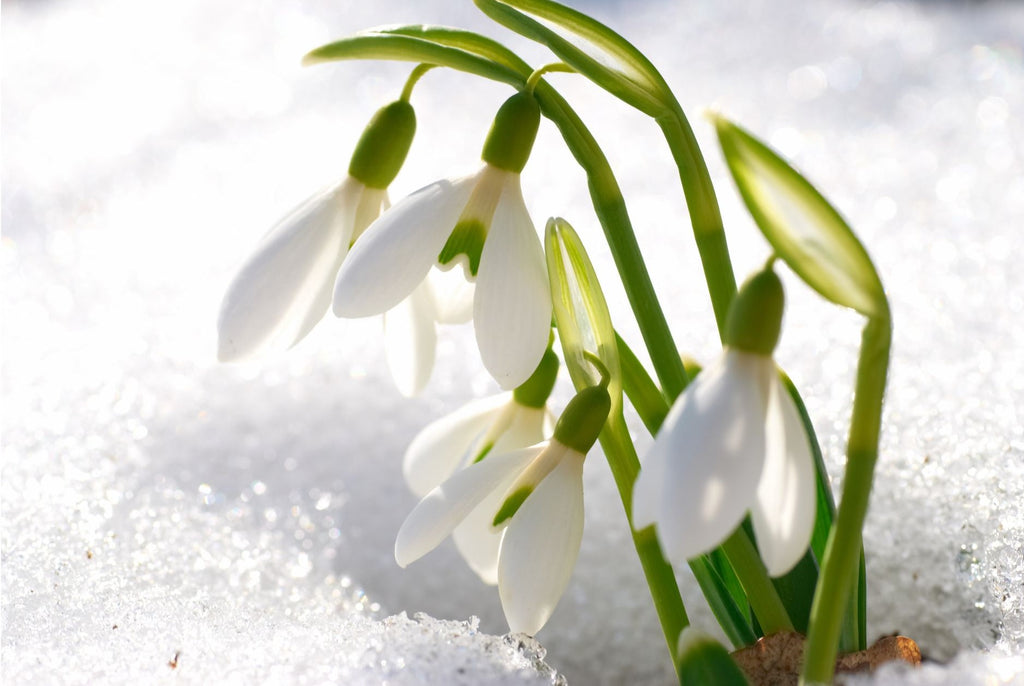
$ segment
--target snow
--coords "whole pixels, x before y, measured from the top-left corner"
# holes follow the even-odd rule
[[[672,674],[606,464],[595,452],[586,467],[587,529],[573,582],[538,641],[508,636],[494,590],[479,583],[449,543],[404,571],[392,560],[393,535],[415,501],[401,480],[400,455],[420,426],[495,388],[478,363],[469,327],[444,329],[435,376],[423,397],[405,402],[384,369],[379,321],[328,319],[289,353],[241,365],[217,365],[214,324],[224,287],[257,238],[293,204],[342,175],[356,137],[374,110],[397,95],[410,67],[391,64],[298,66],[306,49],[382,22],[452,23],[498,36],[537,65],[550,59],[542,50],[492,26],[468,3],[181,2],[158,4],[111,0],[45,3],[9,2],[3,6],[2,240],[2,671],[4,683],[546,683],[666,683]],[[1024,302],[1019,263],[1024,206],[1024,6],[1006,2],[854,2],[697,2],[590,3],[589,9],[633,40],[658,64],[690,115],[713,173],[740,278],[768,255],[728,179],[701,109],[713,106],[769,140],[793,160],[848,217],[877,263],[894,308],[895,338],[882,450],[867,528],[870,634],[909,634],[933,661],[919,671],[882,670],[874,684],[1024,683]],[[676,177],[655,126],[575,76],[551,75],[591,127],[614,165],[680,348],[704,362],[714,357],[717,341]],[[787,273],[789,308],[777,357],[803,391],[833,474],[840,477],[860,319],[825,305]],[[392,187],[393,200],[436,178],[472,168],[504,87],[437,70],[425,75],[413,97],[421,126],[407,165]],[[624,335],[639,348],[596,223],[583,179],[549,124],[543,124],[536,151],[523,176],[524,193],[535,220],[564,215],[587,242]],[[691,579],[680,576],[691,620],[707,629],[713,624]]]

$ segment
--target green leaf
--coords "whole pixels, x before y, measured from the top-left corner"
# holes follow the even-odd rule
[[[303,57],[303,64],[308,65],[341,60],[366,59],[409,61],[448,67],[519,87],[525,83],[525,77],[508,66],[467,51],[413,36],[371,30],[318,47]]]
[[[651,116],[660,116],[670,110],[666,103],[674,101],[665,82],[654,67],[639,50],[614,31],[586,15],[563,5],[547,0],[474,0],[478,7],[491,18],[519,34],[543,44],[567,64],[616,96]],[[549,23],[567,34],[568,38],[534,17]]]
[[[578,390],[601,383],[600,372],[587,357],[587,353],[598,356],[608,375],[608,390],[612,403],[612,413],[621,408],[622,380],[617,341],[606,302],[594,269],[578,235],[563,218],[551,218],[547,223],[545,245],[555,321],[564,352],[565,363],[575,386]]]
[[[444,26],[411,24],[407,25],[382,27],[374,31],[380,34],[399,35],[416,38],[465,51],[505,66],[524,75],[524,79],[532,72],[532,68],[516,54],[497,41],[476,33],[462,29]]]
[[[880,279],[866,251],[842,217],[808,181],[773,151],[746,131],[717,114],[713,119],[726,161],[748,209],[775,252],[810,286],[825,298],[839,305],[851,308],[869,317],[888,316],[888,305]]]

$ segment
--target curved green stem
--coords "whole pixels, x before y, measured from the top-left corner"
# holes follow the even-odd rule
[[[675,102],[671,112],[656,119],[665,137],[678,170],[695,239],[706,280],[720,336],[724,334],[725,324],[729,307],[737,290],[736,283],[718,203],[707,167],[689,123],[680,106]]]
[[[422,76],[428,71],[436,67],[438,65],[421,63],[415,67],[408,78],[403,88],[400,98],[403,102],[408,102],[411,96],[413,88]]]
[[[812,607],[808,640],[801,683],[828,683],[832,678],[843,616],[858,573],[862,547],[861,533],[868,506],[874,468],[878,454],[882,407],[888,369],[891,340],[891,321],[886,311],[883,317],[870,319],[864,329],[857,372],[856,387],[847,453],[847,464],[842,497],[834,524],[827,543],[821,572]]]
[[[525,90],[532,94],[537,84],[544,74],[556,72],[567,73],[574,73],[575,71],[572,67],[562,62],[558,62],[545,65],[535,70],[529,77],[525,85]]]
[[[635,547],[642,566],[673,662],[677,667],[677,647],[680,633],[689,623],[671,565],[664,558],[652,526],[638,532],[632,528],[632,490],[640,465],[621,410],[610,415],[599,439],[614,478],[630,527]]]

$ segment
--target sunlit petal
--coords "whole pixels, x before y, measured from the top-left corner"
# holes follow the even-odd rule
[[[493,220],[482,254],[474,305],[474,322],[477,341],[484,365],[502,388],[511,389],[525,381],[535,369],[547,345],[550,329],[552,306],[543,252],[535,229],[525,207],[517,175],[510,175],[495,211]]]
[[[638,531],[657,522],[662,493],[665,482],[666,462],[667,458],[663,451],[653,452],[646,455],[634,485],[632,504],[632,524],[634,529]]]
[[[406,451],[403,463],[403,474],[408,485],[414,494],[421,497],[448,478],[455,470],[479,437],[510,400],[509,393],[470,402],[458,410],[435,421],[419,432]]]
[[[776,376],[771,386],[771,393],[766,422],[767,441],[765,463],[754,504],[751,509],[752,521],[761,556],[770,575],[779,576],[789,571],[803,556],[809,545],[814,526],[817,494],[814,464],[805,430],[793,400]]]
[[[584,521],[582,479],[583,455],[570,451],[522,505],[509,524],[502,540],[499,561],[499,592],[503,609],[511,631],[534,635],[542,628],[552,613],[570,580],[580,548]]]
[[[493,490],[503,490],[504,484],[508,483],[538,455],[540,448],[532,447],[523,450],[492,456],[455,473],[452,477],[433,490],[416,506],[403,523],[396,538],[395,549],[395,559],[400,566],[405,567],[436,547]]]
[[[385,312],[399,303],[425,278],[453,228],[473,186],[473,176],[453,181],[443,180],[425,187],[399,202],[372,224],[355,244],[338,274],[334,292],[334,313],[342,317],[364,317]]]
[[[657,520],[659,537],[669,560],[681,566],[690,558],[713,549],[730,534],[741,521],[753,501],[764,462],[765,438],[764,421],[768,399],[768,386],[774,366],[769,357],[728,350],[718,363],[700,374],[677,402],[665,421],[648,458],[666,460],[666,467]]]
[[[298,341],[324,316],[330,303],[330,285],[345,255],[362,184],[350,178],[337,186],[321,192],[308,199],[273,227],[242,267],[228,288],[221,306],[218,323],[218,358],[222,361],[238,360],[275,346],[284,348]]]
[[[549,412],[546,408],[535,408],[522,406],[517,403],[510,424],[496,441],[493,447],[494,452],[502,452],[533,445],[542,441],[550,436],[552,431],[548,417]]]
[[[487,584],[494,585],[498,583],[498,561],[499,549],[504,529],[495,529],[491,524],[503,501],[505,487],[491,492],[454,530],[452,536],[458,550],[471,569]]]
[[[437,338],[432,301],[429,291],[421,284],[404,300],[384,314],[385,351],[387,362],[397,388],[405,397],[412,397],[419,393],[429,381],[434,364]]]
[[[435,304],[436,316],[438,323],[447,324],[461,324],[470,321],[472,317],[475,288],[474,282],[467,281],[462,269],[452,269],[444,271],[439,269],[431,269],[428,275],[427,283],[432,291]]]

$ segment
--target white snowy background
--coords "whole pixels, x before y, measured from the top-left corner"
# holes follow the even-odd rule
[[[467,2],[258,1],[6,0],[3,5],[2,245],[2,676],[4,683],[549,683],[562,677],[575,684],[668,684],[672,674],[607,467],[598,451],[587,461],[587,528],[572,584],[536,643],[508,638],[495,593],[469,573],[449,543],[404,571],[392,561],[393,534],[415,501],[400,479],[401,452],[420,427],[471,398],[496,391],[477,361],[470,327],[444,329],[435,377],[422,398],[402,401],[384,369],[379,322],[326,320],[293,351],[244,365],[216,364],[214,323],[221,295],[234,270],[273,221],[316,189],[339,180],[358,134],[374,110],[397,96],[410,66],[378,63],[298,66],[307,49],[372,25],[414,22],[456,24],[501,38],[536,65],[551,59],[543,50],[490,24]],[[867,529],[870,635],[900,632],[916,639],[931,663],[918,672],[883,671],[876,683],[1024,684],[1024,292],[1020,266],[1024,240],[1024,6],[1011,2],[646,1],[586,3],[584,7],[631,39],[660,67],[691,117],[714,176],[740,278],[766,257],[768,249],[743,210],[701,112],[711,106],[735,118],[782,150],[843,210],[875,259],[894,305],[895,339],[882,451]],[[717,342],[676,174],[654,124],[573,75],[553,75],[611,157],[681,350],[707,362]],[[778,357],[803,391],[839,488],[859,327],[858,316],[827,306],[786,273],[790,304]],[[510,89],[438,69],[424,77],[413,96],[420,127],[407,164],[391,189],[395,199],[433,179],[473,168],[492,115]],[[561,214],[583,235],[599,268],[620,329],[639,348],[578,168],[546,122],[522,182],[535,221]],[[713,626],[690,577],[679,578],[695,624]]]

